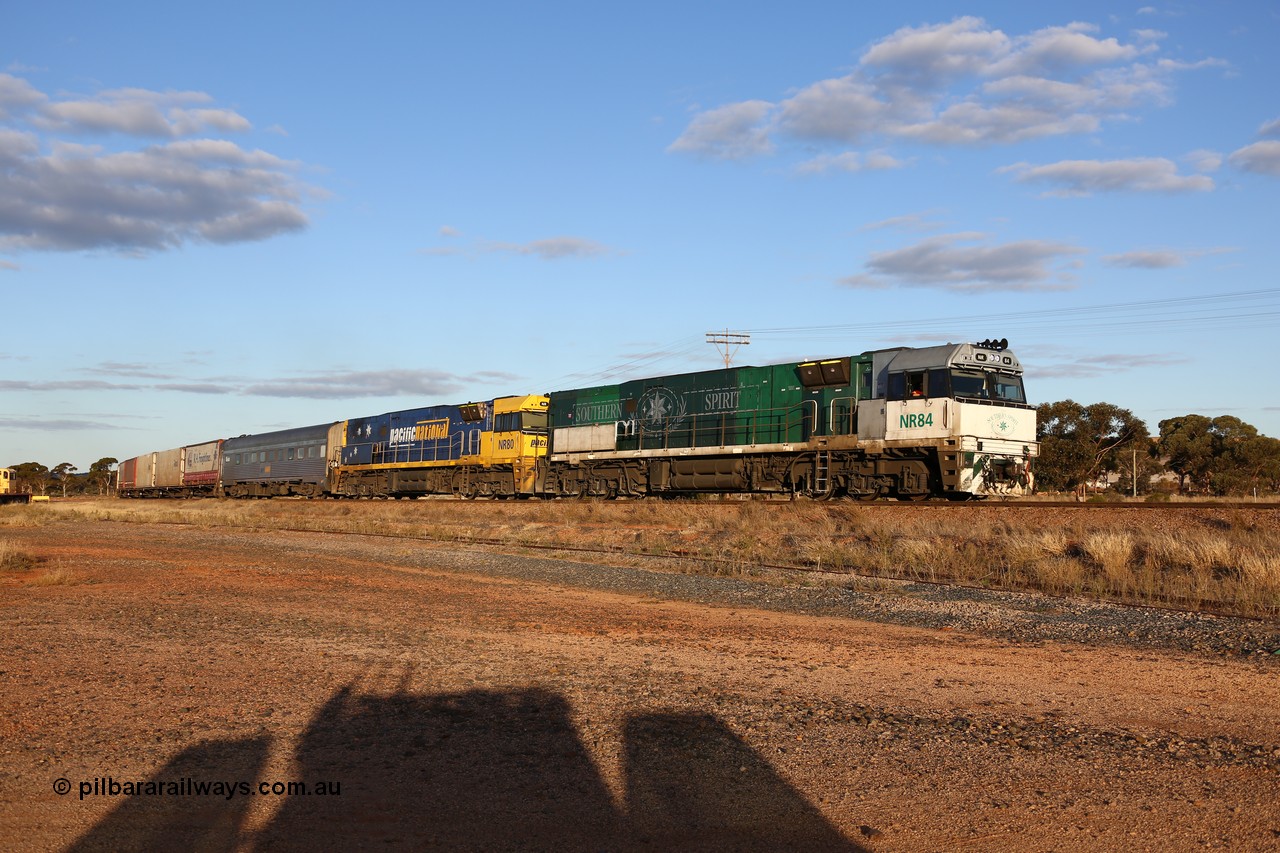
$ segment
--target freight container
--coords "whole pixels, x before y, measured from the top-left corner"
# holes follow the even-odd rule
[[[196,445],[190,445],[185,448],[184,466],[182,482],[183,486],[195,490],[210,489],[217,485],[221,464],[220,450],[222,443],[221,439]]]
[[[183,470],[184,448],[175,448],[154,453],[154,480],[153,484],[155,488],[168,491],[181,489],[183,480]]]

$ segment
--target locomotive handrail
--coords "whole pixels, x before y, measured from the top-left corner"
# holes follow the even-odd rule
[[[857,408],[858,399],[855,395],[831,399],[829,408],[828,427],[830,435],[852,435],[856,430]],[[849,428],[847,432],[837,432],[835,406],[837,402],[851,402],[848,413]]]

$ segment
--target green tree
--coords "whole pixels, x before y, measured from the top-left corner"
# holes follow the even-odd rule
[[[69,462],[63,462],[55,466],[50,473],[53,479],[59,482],[61,490],[61,496],[65,498],[67,495],[67,488],[74,483],[74,473],[78,467]]]
[[[112,467],[119,463],[115,457],[104,457],[91,464],[89,471],[89,482],[98,489],[98,494],[103,495],[109,493],[113,472]]]
[[[1145,456],[1150,439],[1146,425],[1130,411],[1106,402],[1083,405],[1071,400],[1041,404],[1037,410],[1037,429],[1042,451],[1036,467],[1038,485],[1046,491],[1086,490],[1089,484],[1104,476],[1132,466],[1125,457],[1135,450]]]
[[[1185,494],[1189,480],[1193,489],[1206,487],[1214,465],[1215,445],[1211,419],[1200,414],[1189,414],[1181,417],[1168,419],[1159,422],[1159,438],[1156,451],[1165,459],[1165,467],[1177,476],[1179,494]]]
[[[1277,477],[1276,470],[1280,463],[1277,440],[1259,434],[1255,427],[1235,416],[1223,415],[1211,419],[1203,415],[1190,414],[1160,422],[1160,437],[1156,452],[1165,458],[1166,467],[1179,476],[1179,492],[1204,492],[1219,495],[1252,493],[1253,489],[1273,491]]]
[[[1222,453],[1223,463],[1213,476],[1211,485],[1215,494],[1232,495],[1249,495],[1259,493],[1274,493],[1280,485],[1280,440],[1266,436],[1241,437],[1224,446]]]
[[[37,462],[26,462],[13,466],[19,490],[27,493],[45,495],[51,476],[50,470],[42,464]]]

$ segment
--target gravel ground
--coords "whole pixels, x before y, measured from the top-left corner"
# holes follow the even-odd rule
[[[956,588],[835,578],[719,577],[688,573],[687,563],[613,558],[610,564],[373,537],[94,523],[5,529],[6,538],[42,561],[30,570],[0,575],[0,616],[7,644],[0,665],[0,831],[31,849],[139,849],[179,845],[214,850],[301,848],[628,850],[1274,849],[1280,841],[1280,626],[1265,623]],[[273,781],[341,781],[340,797],[97,793],[92,783],[195,784],[218,779],[255,786]]]
[[[882,579],[759,572],[753,581],[702,573],[698,562],[655,558],[620,567],[582,561],[579,555],[557,560],[526,554],[507,560],[490,549],[450,549],[433,548],[430,560],[435,567],[630,594],[667,597],[707,604],[745,606],[799,614],[846,617],[900,625],[970,631],[1021,643],[1057,641],[1165,648],[1232,656],[1256,656],[1259,661],[1280,663],[1280,629],[1275,622],[1102,603],[1067,598]]]

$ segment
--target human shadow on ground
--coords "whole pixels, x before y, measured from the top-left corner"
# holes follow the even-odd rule
[[[334,694],[319,710],[298,742],[293,780],[339,787],[336,794],[283,797],[271,822],[257,834],[208,833],[187,849],[230,850],[237,845],[264,850],[363,849],[573,851],[760,850],[855,851],[862,849],[845,838],[755,751],[710,714],[662,714],[634,716],[623,723],[623,806],[617,805],[573,723],[567,701],[556,694],[536,689],[503,692],[479,690],[458,693],[369,695],[347,687]],[[141,823],[132,837],[127,832],[135,811],[127,801],[77,844],[110,837],[113,849],[155,849],[156,823]],[[242,821],[244,806],[233,802],[215,804],[217,825]],[[205,810],[208,803],[185,803],[178,808]],[[155,778],[169,778],[176,760]]]

